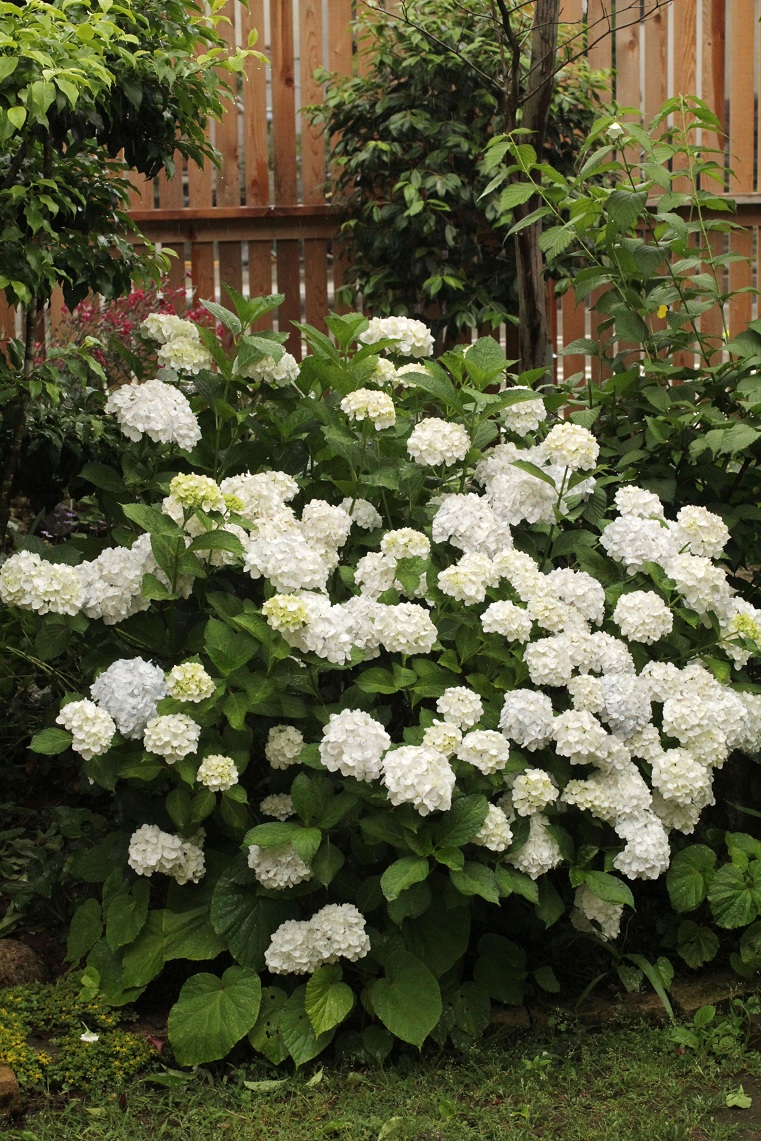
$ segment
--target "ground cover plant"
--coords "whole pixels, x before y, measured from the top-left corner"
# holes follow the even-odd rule
[[[243,1039],[271,1062],[305,1064],[331,1044],[378,1061],[400,1041],[467,1047],[489,1024],[492,1003],[519,1003],[530,988],[558,989],[538,937],[564,915],[597,941],[615,938],[635,880],[655,880],[669,869],[672,842],[692,833],[713,795],[713,775],[734,750],[758,749],[761,697],[752,683],[761,615],[729,583],[720,561],[729,533],[718,515],[690,505],[671,516],[657,496],[599,466],[599,444],[559,393],[534,389],[544,372],[509,377],[503,351],[490,337],[433,361],[431,332],[408,318],[328,317],[333,340],[305,326],[310,354],[300,366],[282,347],[283,333],[250,333],[250,325],[281,298],[245,299],[230,291],[235,313],[206,302],[229,336],[159,313],[142,326],[157,351],[160,375],[113,390],[106,408],[126,438],[120,468],[94,463],[82,473],[98,488],[107,530],[101,542],[17,552],[0,570],[0,597],[29,624],[51,661],[76,647],[85,680],[31,745],[41,755],[79,754],[84,787],[112,792],[118,830],[75,858],[71,873],[100,888],[80,904],[69,935],[69,961],[84,964],[85,985],[114,1005],[128,1004],[177,959],[186,963],[169,1020],[169,1043],[182,1066],[221,1059]]]
[[[104,1141],[145,1141],[156,1136],[202,1141],[217,1133],[234,1141],[256,1141],[266,1135],[276,1141],[311,1141],[315,1138],[335,1138],[341,1141],[457,1141],[474,1136],[489,1141],[531,1141],[536,1138],[561,1137],[570,1141],[699,1141],[750,1141],[758,1125],[761,1078],[758,1054],[743,1048],[744,1033],[734,1034],[730,1051],[700,1053],[674,1046],[665,1030],[641,1026],[587,1033],[560,1017],[549,1030],[509,1038],[499,1034],[464,1057],[403,1058],[386,1068],[364,1069],[349,1058],[322,1071],[315,1067],[289,1078],[260,1066],[232,1066],[214,1080],[207,1070],[175,1077],[173,1089],[158,1089],[149,1082],[129,1084],[124,1091],[112,1088],[61,1104],[54,1098],[33,1101],[23,1120],[7,1131],[8,1141],[71,1141],[94,1138]]]

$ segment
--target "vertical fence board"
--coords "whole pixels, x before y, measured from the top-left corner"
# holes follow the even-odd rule
[[[216,124],[215,143],[220,154],[221,164],[216,173],[216,206],[241,206],[241,185],[238,98],[235,90],[237,77],[222,73],[221,77],[227,81],[234,90],[227,104],[227,109],[222,121]],[[242,274],[242,251],[240,240],[234,242],[220,241],[218,245],[219,273],[220,286],[228,285],[241,292],[243,283]],[[236,45],[235,12],[236,4],[228,5],[229,23],[220,23],[220,32],[230,50],[234,50]],[[233,307],[223,288],[220,299],[223,304]]]
[[[297,152],[293,15],[293,0],[272,0],[270,9],[272,34],[271,54],[272,70],[272,96],[274,183],[276,203],[293,203],[297,201],[298,189],[296,158]],[[290,322],[301,320],[300,279],[300,252],[298,240],[279,239],[276,244],[278,291],[286,296],[279,310],[278,317],[280,330],[289,332],[288,350],[299,358],[301,341]]]
[[[351,75],[353,70],[353,45],[351,35],[342,34],[342,30],[350,27],[353,14],[352,0],[332,0],[329,6],[330,16],[330,48],[329,65],[330,69],[342,75]],[[349,263],[348,259],[340,241],[332,241],[332,270],[334,294],[344,284]],[[335,303],[334,307],[339,312],[347,312],[347,305]]]
[[[734,0],[730,6],[729,66],[729,121],[730,165],[735,171],[730,183],[730,193],[750,193],[754,190],[755,98],[753,77],[754,71],[756,6],[754,0]],[[729,323],[730,336],[743,329],[752,318],[752,294],[746,293],[732,299],[730,304]],[[752,266],[749,260],[730,264],[729,277],[731,290],[742,288],[752,285]],[[753,256],[753,235],[751,231],[738,231],[731,235],[730,249],[748,259]]]
[[[645,20],[645,74],[644,107],[646,121],[650,121],[667,98],[668,88],[668,37],[667,14],[664,9],[658,9]]]
[[[586,328],[586,305],[584,301],[577,303],[572,288],[563,295],[562,302],[562,321],[563,341],[564,347],[585,336]],[[585,371],[585,358],[583,354],[574,354],[563,358],[563,374],[564,380],[576,373]]]

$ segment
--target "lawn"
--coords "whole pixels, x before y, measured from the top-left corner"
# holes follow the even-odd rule
[[[761,1140],[761,1055],[736,1042],[722,1058],[678,1050],[666,1029],[643,1026],[587,1032],[561,1022],[541,1035],[500,1032],[467,1056],[403,1056],[383,1069],[356,1071],[347,1063],[316,1064],[285,1080],[277,1071],[230,1066],[213,1073],[203,1070],[171,1090],[139,1081],[122,1091],[110,1090],[82,1099],[30,1099],[25,1119],[3,1135],[6,1141],[175,1141],[210,1141],[213,1137],[234,1141],[305,1141],[331,1137],[345,1141],[460,1141],[469,1137],[491,1141],[527,1141],[538,1138],[566,1141],[755,1141]],[[741,1084],[753,1103],[745,1108],[727,1107],[727,1099]]]

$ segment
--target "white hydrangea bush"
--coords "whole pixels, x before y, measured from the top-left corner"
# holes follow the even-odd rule
[[[75,750],[89,781],[122,797],[123,826],[104,870],[105,939],[118,993],[134,993],[157,976],[166,958],[233,956],[240,987],[256,971],[272,977],[249,1038],[271,1061],[304,1061],[328,1043],[357,1004],[406,1042],[445,1041],[457,1018],[451,978],[467,982],[474,996],[471,1021],[502,994],[499,939],[535,917],[550,925],[565,911],[581,938],[614,939],[633,902],[631,885],[664,877],[676,847],[715,801],[714,776],[736,750],[754,754],[761,743],[761,695],[752,682],[761,647],[761,612],[731,584],[721,555],[729,534],[722,520],[696,505],[673,515],[652,491],[600,478],[600,445],[576,414],[528,377],[510,378],[500,345],[488,337],[433,361],[430,332],[409,318],[328,317],[328,336],[306,327],[308,354],[299,366],[286,359],[283,334],[248,332],[280,299],[246,301],[231,293],[236,312],[208,304],[229,332],[229,351],[205,328],[195,337],[167,318],[149,318],[143,329],[172,361],[158,380],[184,401],[128,394],[110,405],[126,432],[124,484],[115,470],[104,489],[115,526],[101,553],[65,567],[21,551],[0,568],[0,599],[87,640],[92,674],[86,693],[73,694],[33,746],[41,751]],[[195,1062],[220,1056],[202,1034]],[[314,1040],[289,1033],[306,1014]],[[101,962],[104,942],[89,952]]]

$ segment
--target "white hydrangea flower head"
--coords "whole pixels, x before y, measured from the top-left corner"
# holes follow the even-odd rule
[[[359,336],[358,340],[364,344],[374,344],[381,340],[392,339],[398,343],[385,350],[391,354],[417,358],[428,357],[433,354],[434,342],[431,332],[423,322],[402,316],[393,316],[384,318],[376,317],[369,320],[368,326]]]
[[[733,597],[722,625],[722,647],[727,655],[738,668],[744,666],[751,657],[761,653],[761,610],[753,606],[744,599]],[[740,640],[751,643],[752,649],[747,648]]]
[[[608,674],[632,674],[636,672],[633,658],[630,651],[624,642],[602,631],[594,631],[585,641],[583,647],[579,642],[579,649],[584,652],[577,657],[577,665],[586,672]]]
[[[482,827],[473,839],[474,843],[495,852],[504,852],[512,842],[513,834],[509,819],[504,810],[496,805],[490,804]]]
[[[548,773],[541,769],[534,768],[525,770],[514,778],[511,792],[512,804],[516,814],[520,816],[531,816],[542,811],[557,799],[559,794],[558,790]]]
[[[592,433],[579,425],[567,422],[553,426],[541,447],[552,462],[575,471],[592,469],[596,465],[599,453],[599,445]]]
[[[670,862],[670,849],[668,835],[662,823],[652,810],[621,819],[616,826],[616,831],[620,837],[626,841],[625,848],[614,858],[613,866],[628,879],[657,879],[667,870]]]
[[[353,647],[352,639],[356,625],[356,617],[340,605],[332,606],[326,595],[305,592],[302,596],[307,607],[308,617],[307,624],[303,627],[290,631],[286,629],[281,631],[283,638],[294,648],[305,652],[311,652],[336,664],[343,664],[350,659]]]
[[[266,797],[260,802],[259,809],[262,814],[282,821],[286,820],[295,814],[292,798],[290,794],[272,794]]]
[[[567,685],[578,663],[573,638],[565,633],[543,638],[526,646],[524,653],[524,662],[529,672],[529,677],[535,686],[561,687]]]
[[[214,792],[219,791],[223,792],[231,788],[238,783],[239,776],[236,764],[231,757],[219,754],[213,754],[204,758],[198,769],[196,778],[199,783]]]
[[[177,761],[195,752],[200,738],[201,726],[183,713],[154,716],[147,724],[143,736],[143,744],[146,751],[163,757],[168,764],[173,764]]]
[[[302,532],[310,543],[323,545],[329,548],[341,548],[347,540],[351,529],[352,518],[342,507],[332,505],[321,499],[313,499],[306,504],[302,511],[300,525]]]
[[[368,378],[368,382],[381,386],[396,387],[399,383],[398,371],[395,365],[391,361],[384,357],[379,357],[372,372]]]
[[[204,853],[200,845],[204,835],[203,829],[191,840],[183,840],[178,836],[164,832],[158,826],[145,824],[133,833],[129,845],[128,864],[139,875],[150,877],[155,873],[165,874],[173,877],[179,885],[191,882],[198,883],[205,873]]]
[[[544,578],[535,560],[529,555],[514,549],[500,551],[493,559],[494,566],[501,579],[505,579],[513,588],[524,603],[528,601],[543,584]]]
[[[484,709],[482,700],[479,695],[469,688],[462,686],[454,686],[446,689],[436,702],[436,710],[444,720],[458,726],[462,729],[469,729],[476,725],[483,715]]]
[[[648,684],[638,677],[621,674],[602,675],[600,682],[600,694],[602,698],[602,707],[599,712],[601,719],[607,723],[613,733],[626,738],[633,733],[646,727],[652,721],[652,713],[650,693]]]
[[[689,836],[695,831],[704,807],[702,803],[691,803],[687,805],[683,805],[673,800],[665,800],[658,791],[654,790],[652,800],[652,810],[658,818],[667,832],[676,831]]]
[[[518,689],[506,693],[499,723],[503,734],[522,748],[534,751],[548,743],[554,733],[554,714],[551,699],[545,694],[534,690]]]
[[[560,714],[554,719],[553,732],[557,753],[568,758],[572,764],[603,764],[607,758],[609,746],[609,735],[594,715],[583,711],[572,710]]]
[[[294,726],[282,724],[270,728],[265,748],[265,756],[272,768],[278,770],[285,769],[297,763],[305,742],[302,733]]]
[[[379,551],[368,553],[358,560],[355,570],[355,581],[363,594],[371,598],[377,598],[386,591],[393,587],[396,574],[397,564],[395,559]]]
[[[115,722],[105,710],[100,708],[92,701],[85,699],[67,703],[56,716],[56,722],[72,733],[71,748],[86,760],[105,753],[109,750],[116,728]]]
[[[438,418],[430,417],[419,422],[413,430],[407,442],[407,451],[411,458],[421,466],[449,466],[464,459],[471,446],[470,438],[465,428],[460,424],[448,422]]]
[[[472,552],[463,555],[458,562],[440,572],[437,577],[439,587],[443,593],[467,605],[472,605],[484,601],[487,589],[499,584],[499,574],[490,558],[483,554]]]
[[[524,845],[516,851],[507,855],[506,860],[520,871],[535,880],[557,866],[562,860],[562,854],[558,845],[548,828],[549,820],[539,813],[530,817],[530,828],[528,837]]]
[[[713,612],[722,619],[731,609],[731,593],[724,570],[716,566],[706,557],[689,554],[678,554],[668,560],[664,566],[666,573],[676,584],[677,589],[684,599],[686,606],[697,614],[704,615]]]
[[[438,637],[438,632],[428,612],[423,606],[413,603],[402,603],[392,606],[384,606],[375,621],[375,630],[380,644],[390,653],[400,653],[408,655],[417,653],[426,654],[430,652]]]
[[[285,504],[297,495],[299,489],[295,480],[285,472],[275,471],[268,471],[255,474],[246,473],[225,478],[219,486],[224,496],[235,496],[241,505],[237,512],[253,524],[259,520],[282,512]]]
[[[208,350],[200,341],[197,337],[183,336],[174,337],[166,342],[158,349],[157,356],[158,363],[162,367],[172,369],[178,372],[185,372],[195,375],[203,369],[209,369],[212,364],[212,357]]]
[[[585,884],[581,884],[576,890],[574,901],[574,908],[570,915],[571,923],[577,930],[598,935],[607,942],[618,938],[624,906],[603,901],[590,890]]]
[[[142,335],[161,344],[180,338],[199,341],[200,337],[197,325],[193,322],[184,319],[169,313],[152,313],[141,323],[140,330]]]
[[[613,620],[619,627],[623,636],[631,641],[652,644],[672,631],[673,625],[673,615],[664,601],[654,591],[633,591],[620,597],[613,611]]]
[[[331,561],[329,548],[322,546],[318,549],[309,542],[306,536],[299,531],[293,532],[267,534],[264,528],[260,528],[248,543],[243,569],[254,579],[265,577],[279,593],[285,593],[301,590],[324,590],[328,576],[337,560]]]
[[[148,722],[156,713],[157,704],[167,693],[162,669],[140,657],[130,659],[118,659],[99,675],[90,687],[90,694],[93,700],[112,717],[120,734],[127,739],[140,739]]]
[[[309,622],[310,616],[308,601],[305,597],[295,594],[277,594],[266,600],[262,607],[262,613],[271,628],[282,633],[299,630]]]
[[[265,952],[265,964],[271,974],[311,974],[321,965],[322,961],[320,954],[314,943],[312,927],[310,921],[287,920],[276,929],[271,938],[270,944]]]
[[[449,494],[443,497],[432,525],[432,536],[435,543],[447,542],[466,553],[477,552],[491,557],[512,546],[512,537],[509,527],[500,521],[485,498],[473,493],[461,494]]]
[[[131,548],[123,547],[107,548],[93,560],[81,564],[76,568],[84,593],[83,612],[90,618],[102,620],[105,625],[114,625],[145,609],[151,604],[143,595],[141,589],[143,576],[148,573],[157,573],[159,569],[152,554],[149,534],[144,534],[134,541]]]
[[[587,779],[568,781],[560,797],[562,803],[572,805],[591,814],[613,827],[617,827],[619,822],[649,811],[652,801],[651,792],[633,761],[622,758],[617,765],[606,770],[597,769]]]
[[[664,512],[662,503],[658,496],[637,486],[627,485],[618,489],[614,496],[614,503],[621,516],[632,515],[637,517],[664,520]]]
[[[177,700],[187,702],[199,703],[211,697],[215,691],[215,682],[200,662],[188,661],[172,667],[166,674],[165,681],[167,694]]]
[[[683,806],[693,803],[705,808],[711,796],[712,784],[711,770],[694,759],[691,752],[683,748],[672,748],[662,753],[653,763],[652,774],[652,784],[665,800],[671,800]]]
[[[403,746],[386,753],[383,765],[383,781],[386,786],[390,803],[395,806],[411,802],[422,817],[434,811],[448,811],[451,806],[452,793],[455,783],[455,774],[443,754],[426,746]]]
[[[360,388],[348,394],[341,400],[340,407],[350,421],[360,422],[368,419],[373,424],[376,431],[380,431],[393,426],[396,422],[396,413],[393,399],[387,393],[365,388]]]
[[[136,381],[112,390],[106,400],[105,411],[115,414],[121,431],[129,439],[136,442],[146,435],[156,443],[173,444],[188,452],[201,440],[201,429],[187,398],[179,389],[157,379],[140,383]]]
[[[693,555],[715,559],[721,555],[730,537],[730,532],[721,517],[700,506],[685,506],[679,510],[674,528],[677,548],[681,550],[685,548]]]
[[[508,601],[499,601],[490,604],[481,616],[481,624],[485,633],[498,633],[511,642],[527,643],[531,636],[532,620],[526,609]]]
[[[510,753],[509,743],[502,734],[494,730],[473,730],[465,735],[456,753],[458,759],[475,767],[485,775],[491,775],[502,770],[508,764]]]
[[[537,430],[539,426],[546,418],[546,411],[543,399],[535,393],[532,396],[509,405],[501,410],[500,417],[506,429],[522,437]],[[508,390],[512,392],[531,393],[531,389],[525,386],[515,385]]]
[[[85,591],[78,568],[43,560],[37,553],[22,551],[10,556],[0,568],[0,601],[7,605],[34,611],[40,614],[52,613],[77,615],[85,603]]]
[[[456,752],[462,741],[462,732],[459,726],[447,721],[436,721],[424,731],[422,745],[433,749],[449,758]]]
[[[590,674],[580,674],[569,680],[567,687],[574,709],[595,714],[600,713],[604,707],[604,701],[602,685],[602,679]]]
[[[316,950],[320,953],[321,963],[333,963],[342,957],[354,963],[367,955],[370,950],[370,941],[366,931],[366,923],[363,915],[355,905],[348,903],[342,904],[328,904],[313,915],[310,921]]]
[[[409,527],[387,531],[381,540],[380,549],[381,553],[393,559],[398,560],[404,558],[427,558],[430,553],[431,546],[430,542],[425,534]]]
[[[284,352],[277,361],[273,355],[266,355],[259,360],[248,364],[243,368],[238,370],[241,376],[278,387],[284,387],[297,381],[299,376],[299,363],[289,352]]]
[[[263,887],[275,890],[284,890],[312,878],[312,870],[299,856],[290,844],[264,849],[257,845],[250,845],[248,849],[248,866],[253,870],[258,881]]]
[[[370,531],[380,528],[383,522],[382,517],[373,505],[364,499],[354,499],[346,498],[341,502],[340,506],[361,529]]]
[[[224,513],[226,509],[224,494],[218,484],[210,477],[193,473],[187,474],[182,473],[173,477],[170,483],[170,496],[183,508],[190,510],[215,511]]]
[[[629,574],[633,574],[643,569],[646,563],[651,562],[665,565],[675,553],[674,533],[657,518],[644,518],[638,515],[628,514],[620,516],[609,523],[602,533],[600,542],[609,557],[624,564]]]
[[[573,606],[585,620],[597,625],[602,623],[605,611],[605,592],[603,586],[588,573],[567,568],[559,568],[550,572],[547,579],[561,600]]]
[[[530,523],[554,521],[558,495],[557,489],[530,473],[511,465],[496,476],[488,484],[486,497],[498,521],[507,527],[516,526],[524,521]]]
[[[543,629],[558,634],[577,628],[587,630],[587,624],[578,610],[562,601],[553,586],[546,580],[537,587],[528,600],[526,611],[530,619]]]
[[[321,761],[328,770],[361,781],[372,781],[382,776],[384,755],[391,745],[391,738],[381,724],[366,712],[359,710],[346,709],[332,715],[323,730],[323,738],[319,748]]]

